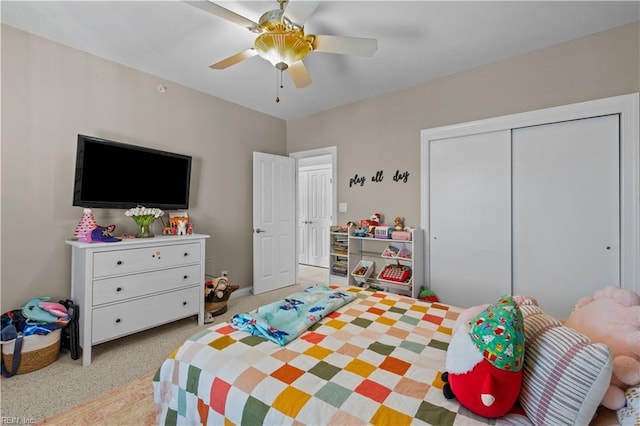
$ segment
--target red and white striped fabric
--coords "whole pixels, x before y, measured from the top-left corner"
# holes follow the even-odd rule
[[[591,421],[609,385],[612,371],[612,354],[605,344],[591,342],[589,338],[571,328],[563,326],[558,320],[544,313],[539,306],[529,306],[525,305],[520,307],[523,315],[525,327],[525,353],[523,381],[520,397],[520,402],[528,417],[536,425],[586,425]]]

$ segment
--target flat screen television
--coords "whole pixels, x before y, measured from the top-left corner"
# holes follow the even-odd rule
[[[117,142],[79,134],[77,141],[76,161],[73,200],[73,205],[94,208],[120,208],[127,209],[141,205],[145,207],[169,210],[187,209],[189,205],[190,181],[192,157],[185,155]]]

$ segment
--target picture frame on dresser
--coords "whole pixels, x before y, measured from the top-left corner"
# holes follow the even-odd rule
[[[125,239],[119,242],[105,243],[91,243],[67,240],[72,249],[71,297],[80,308],[79,323],[79,339],[82,350],[82,363],[84,367],[91,364],[91,350],[92,346],[184,318],[197,315],[198,325],[204,325],[205,242],[209,235],[192,234],[181,236],[157,236],[153,238]]]

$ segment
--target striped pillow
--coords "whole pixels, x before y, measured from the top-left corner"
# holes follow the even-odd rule
[[[537,306],[524,305],[521,308],[525,326],[525,355],[523,371],[523,382],[520,397],[520,402],[530,420],[536,425],[586,425],[591,421],[610,383],[612,368],[612,355],[607,346],[600,343],[592,343],[589,338],[571,328],[563,326],[559,321],[546,314]]]

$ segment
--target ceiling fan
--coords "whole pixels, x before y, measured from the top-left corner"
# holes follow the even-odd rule
[[[279,4],[278,9],[268,11],[261,16],[258,23],[210,1],[186,1],[191,5],[199,8],[231,22],[240,25],[257,34],[254,46],[211,65],[211,69],[225,69],[251,57],[258,55],[272,63],[281,72],[287,70],[296,88],[302,88],[308,86],[312,80],[302,60],[311,51],[348,55],[371,56],[377,49],[377,40],[369,38],[350,37],[327,35],[312,35],[304,33],[304,24],[318,6],[319,1],[293,0],[277,0]]]

